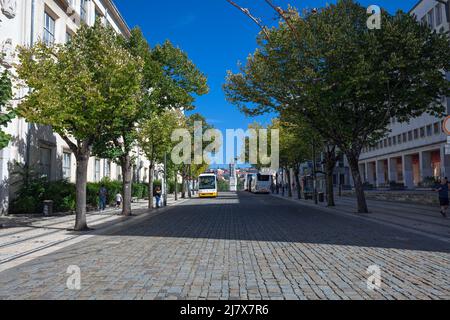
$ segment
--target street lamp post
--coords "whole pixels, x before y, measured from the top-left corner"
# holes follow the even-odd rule
[[[163,205],[166,206],[167,206],[167,196],[168,192],[167,177],[167,153],[165,153],[164,156],[164,188]]]

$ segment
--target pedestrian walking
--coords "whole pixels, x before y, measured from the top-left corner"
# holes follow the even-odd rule
[[[106,209],[107,197],[108,192],[105,186],[102,184],[99,191],[99,197],[100,211],[104,211]]]
[[[154,196],[156,200],[156,208],[160,208],[160,202],[162,193],[161,189],[162,188],[158,186],[155,188],[154,195]]]
[[[441,215],[445,218],[447,218],[447,213],[449,206],[450,203],[449,198],[449,182],[447,177],[443,178],[445,179],[441,179],[440,183],[436,186],[435,191],[438,192],[439,196],[439,200],[441,209]]]
[[[120,208],[122,204],[123,198],[120,192],[116,194],[116,208]]]

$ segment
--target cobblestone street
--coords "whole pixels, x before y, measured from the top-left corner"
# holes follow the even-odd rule
[[[223,193],[217,200],[193,199],[160,214],[127,226],[110,234],[99,235],[0,273],[0,299],[236,299],[450,299],[450,244],[446,242],[346,215],[335,214],[270,196],[260,195]],[[81,290],[68,290],[66,283],[69,276],[66,269],[73,265],[79,266],[81,271]],[[372,291],[367,288],[368,268],[373,265],[381,267],[381,289]]]

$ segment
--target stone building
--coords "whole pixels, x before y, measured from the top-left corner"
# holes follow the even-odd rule
[[[389,127],[391,131],[387,137],[377,143],[376,147],[365,148],[361,156],[360,168],[365,181],[378,187],[383,187],[392,182],[402,184],[410,190],[424,185],[424,183],[434,177],[450,176],[450,157],[444,153],[447,140],[447,136],[442,129],[442,123],[444,119],[425,114],[417,118],[411,119],[409,123],[399,123],[393,118]],[[449,6],[434,0],[421,0],[411,9],[410,13],[415,16],[420,23],[428,24],[433,29],[439,32],[449,32]],[[441,103],[445,106],[448,115],[450,109],[450,98],[442,97]],[[447,75],[450,81],[450,74]]]
[[[117,8],[111,0],[0,0],[0,49],[4,55],[1,70],[8,69],[14,75],[13,64],[17,62],[15,51],[16,46],[28,46],[40,40],[49,44],[56,43],[63,43],[68,41],[77,30],[81,22],[93,25],[98,17],[125,37],[130,36],[130,30]],[[11,143],[8,147],[0,151],[0,214],[7,213],[9,200],[16,194],[14,173],[22,165],[27,163],[42,175],[46,176],[51,180],[67,179],[75,183],[76,160],[74,156],[67,145],[59,135],[53,133],[50,127],[27,123],[24,119],[15,118],[5,131],[13,136]],[[113,180],[121,179],[121,167],[105,159],[92,158],[89,163],[88,174],[88,181],[95,182],[107,177]],[[135,180],[148,181],[147,161],[136,148]],[[14,88],[14,100],[10,102],[14,108],[26,94],[26,89]]]

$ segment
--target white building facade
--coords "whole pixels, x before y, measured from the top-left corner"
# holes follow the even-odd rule
[[[0,0],[0,50],[5,54],[0,70],[8,69],[14,74],[13,64],[18,62],[14,51],[17,46],[29,46],[37,41],[42,40],[49,44],[54,43],[65,43],[76,32],[81,22],[93,25],[98,17],[111,26],[120,34],[126,37],[130,36],[130,30],[114,4],[111,0]],[[0,191],[0,214],[6,214],[8,209],[8,202],[15,196],[15,173],[21,165],[28,163],[30,168],[47,177],[51,181],[65,179],[75,183],[76,162],[74,156],[65,142],[48,127],[28,123],[23,119],[15,118],[5,130],[13,137],[8,147],[0,151],[0,176],[1,180]],[[113,180],[121,180],[121,167],[112,162],[104,159],[91,158],[88,169],[88,181],[96,182],[106,178]],[[148,181],[148,163],[143,155],[136,149],[135,155],[137,159],[135,167],[134,177],[140,181]],[[26,94],[26,90],[15,88],[12,106],[15,107]]]
[[[392,119],[389,127],[391,131],[387,137],[377,143],[375,147],[365,148],[360,159],[360,169],[365,181],[377,187],[387,187],[391,182],[402,184],[409,189],[412,189],[423,186],[424,182],[439,177],[450,176],[450,156],[445,154],[445,148],[447,137],[443,130],[443,118],[439,118],[425,114],[420,117],[413,119],[408,123],[399,123]],[[420,0],[409,13],[416,16],[420,23],[425,23],[438,32],[449,32],[449,23],[445,5],[435,0]],[[443,97],[441,102],[450,114],[450,99]]]

